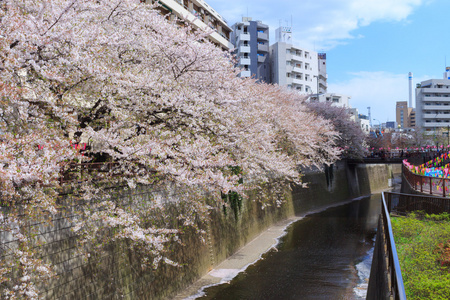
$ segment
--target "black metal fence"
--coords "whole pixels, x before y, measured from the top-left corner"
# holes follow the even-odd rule
[[[399,214],[405,214],[412,211],[423,211],[429,214],[439,214],[445,212],[450,212],[450,199],[448,198],[439,197],[435,196],[407,194],[390,192],[385,192],[384,194],[389,212],[395,212]]]
[[[406,300],[406,298],[401,271],[394,240],[389,214],[390,214],[389,206],[386,204],[385,197],[386,191],[382,195],[382,207],[378,225],[378,232],[373,257],[367,295],[366,299],[372,300],[387,299],[393,299]]]

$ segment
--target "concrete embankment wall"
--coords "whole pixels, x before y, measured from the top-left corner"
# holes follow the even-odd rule
[[[387,189],[390,181],[393,177],[393,174],[401,174],[401,164],[347,164],[344,162],[339,162],[330,169],[325,169],[325,172],[310,171],[305,172],[304,182],[308,182],[308,188],[295,187],[293,190],[293,204],[296,215],[302,215],[310,212],[341,203],[343,201],[353,198],[381,191]]]
[[[142,268],[141,263],[144,254],[129,250],[127,242],[117,243],[109,246],[106,252],[99,253],[86,261],[77,256],[75,249],[76,242],[69,228],[73,222],[70,215],[63,216],[55,223],[55,228],[42,233],[42,238],[51,242],[43,245],[39,256],[56,265],[57,277],[45,284],[39,285],[43,299],[167,299],[197,280],[211,269],[276,222],[295,215],[302,215],[340,203],[354,197],[365,195],[388,188],[388,178],[401,169],[395,165],[348,165],[344,162],[339,162],[325,172],[313,171],[305,171],[304,182],[309,182],[309,188],[294,187],[290,190],[279,191],[269,185],[262,187],[260,191],[249,192],[249,197],[244,199],[236,214],[229,206],[226,210],[211,201],[213,208],[209,222],[199,225],[205,231],[203,243],[197,233],[188,227],[184,228],[180,237],[181,243],[176,243],[170,246],[167,256],[180,264],[180,268],[162,264],[158,269]],[[135,190],[119,193],[116,197],[117,201],[148,201],[154,192],[151,188],[140,187]],[[190,209],[169,201],[165,208],[175,216]],[[280,193],[284,195],[285,201],[277,208],[277,198]]]

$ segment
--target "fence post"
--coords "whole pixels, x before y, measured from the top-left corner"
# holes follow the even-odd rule
[[[432,195],[432,177],[429,177],[430,181],[430,195]]]
[[[418,185],[417,178],[417,177],[414,173],[413,177],[414,185],[414,190],[417,190],[417,183]]]
[[[445,178],[443,178],[443,197],[447,196],[445,194]]]

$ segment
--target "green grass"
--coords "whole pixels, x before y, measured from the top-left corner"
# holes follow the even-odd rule
[[[429,215],[419,212],[409,214],[407,217],[391,217],[392,224],[396,246],[399,258],[406,294],[408,300],[417,299],[450,299],[450,215],[446,213],[439,215]]]

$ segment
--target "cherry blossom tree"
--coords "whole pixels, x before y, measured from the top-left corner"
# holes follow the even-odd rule
[[[222,51],[208,41],[208,32],[192,28],[187,21],[169,22],[151,5],[134,0],[2,0],[0,6],[0,194],[4,214],[1,220],[1,231],[10,235],[8,244],[2,244],[6,259],[0,263],[0,282],[4,287],[4,298],[22,297],[37,298],[35,283],[52,275],[51,264],[38,259],[33,251],[39,243],[33,236],[39,232],[31,224],[50,218],[61,209],[56,203],[62,189],[75,191],[81,202],[78,221],[73,231],[80,236],[80,243],[96,251],[92,238],[103,238],[113,242],[124,238],[146,251],[154,258],[148,263],[156,266],[161,261],[176,265],[164,252],[164,245],[176,240],[177,229],[148,224],[142,219],[151,211],[160,210],[163,204],[156,199],[151,203],[127,206],[111,198],[109,187],[126,182],[127,186],[171,184],[190,188],[192,193],[181,200],[190,202],[190,213],[177,217],[187,225],[194,225],[194,219],[207,217],[209,208],[196,193],[207,190],[217,201],[221,201],[220,193],[232,191],[239,193],[272,179],[301,183],[298,166],[331,164],[341,152],[335,145],[338,133],[331,129],[329,121],[309,111],[304,104],[304,98],[283,88],[238,78],[229,54]],[[79,163],[93,161],[100,158],[104,164],[97,170],[89,169],[81,173],[83,177],[71,182],[61,180],[82,167]],[[240,176],[231,171],[232,166],[239,166],[243,171]],[[116,229],[109,236],[102,235],[105,228]],[[88,144],[88,151],[80,151],[79,144]],[[13,272],[17,275],[17,282],[10,281]]]
[[[351,116],[345,107],[334,106],[331,102],[308,102],[308,107],[319,115],[328,120],[330,120],[335,130],[339,132],[339,138],[336,145],[345,151],[342,152],[342,157],[351,158],[359,158],[364,156],[366,151],[366,136],[357,123],[351,119]]]

